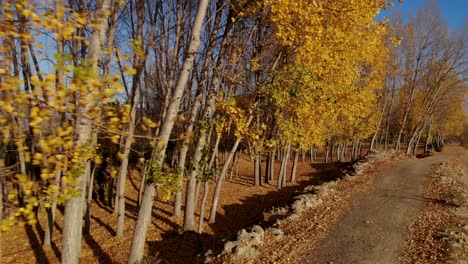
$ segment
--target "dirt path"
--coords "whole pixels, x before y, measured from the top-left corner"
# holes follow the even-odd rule
[[[459,152],[460,148],[450,147],[443,152],[421,160],[409,160],[400,162],[386,175],[377,180],[375,189],[367,194],[360,197],[349,211],[345,213],[328,235],[320,244],[319,248],[313,252],[304,252],[297,263],[399,263],[403,253],[401,248],[404,244],[407,233],[407,228],[411,220],[412,215],[422,206],[424,200],[422,196],[423,184],[433,164],[445,161],[451,156]]]

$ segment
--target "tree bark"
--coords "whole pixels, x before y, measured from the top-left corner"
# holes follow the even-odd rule
[[[237,137],[237,138],[224,164],[220,175],[216,182],[215,190],[213,195],[212,202],[212,206],[210,212],[209,223],[214,223],[215,221],[217,208],[219,197],[221,190],[222,183],[227,172],[229,163],[232,159],[242,138],[243,137]],[[247,127],[249,126],[254,116],[250,115],[246,126]]]
[[[81,249],[83,203],[83,197],[74,197],[67,200],[65,204],[64,223],[62,245],[62,263],[67,264],[77,264],[79,261],[79,256]],[[99,72],[98,63],[103,51],[102,46],[106,39],[107,23],[107,19],[101,19],[92,35],[89,47],[88,62],[92,70],[97,76]],[[91,138],[92,130],[92,122],[87,116],[91,108],[92,98],[89,98],[88,103],[84,107],[77,110],[77,118],[75,131],[77,138],[74,144],[79,147],[84,146],[88,146]],[[85,161],[81,165],[76,166],[83,166],[84,172],[77,177],[74,189],[77,191],[82,188],[89,177],[89,161]],[[97,15],[98,17],[103,14],[111,10],[111,0],[104,0]],[[91,93],[85,96],[91,97],[95,95]]]
[[[297,166],[299,155],[299,151],[295,151],[295,154],[293,164],[291,175],[291,181],[292,183],[296,183],[297,182],[296,178],[296,174]]]
[[[282,187],[283,178],[285,177],[284,173],[285,169],[284,169],[286,165],[286,154],[283,155],[283,159],[281,161],[277,183],[276,189],[277,188],[279,191]],[[286,153],[286,150],[284,150],[284,153]]]
[[[203,126],[200,130],[200,134],[193,156],[192,163],[193,167],[190,176],[189,180],[187,183],[185,204],[184,223],[183,227],[185,231],[196,231],[195,219],[195,215],[196,207],[198,199],[197,182],[197,175],[202,172],[202,168],[203,164],[200,164],[203,154],[203,150],[207,142],[207,133],[208,128]],[[209,122],[210,119],[215,109],[215,96],[212,92],[208,100],[208,104],[202,119],[205,122]]]
[[[286,183],[287,171],[289,160],[290,162],[291,145],[288,145],[287,150],[285,157],[285,165],[283,169],[283,177],[281,183],[281,188],[282,188],[286,187]]]
[[[201,234],[203,233],[203,228],[204,216],[206,207],[206,203],[208,195],[209,189],[209,181],[205,181],[204,184],[204,190],[201,204],[199,222],[198,233]]]
[[[198,50],[200,43],[200,33],[208,5],[209,0],[201,0],[198,9],[192,29],[190,42],[180,75],[174,90],[173,99],[168,106],[166,115],[162,124],[159,134],[159,141],[155,148],[155,152],[157,155],[157,163],[162,166],[169,137],[173,128],[184,90],[193,67],[195,56]],[[153,195],[155,192],[155,185],[149,181],[145,188],[145,192],[142,199],[142,205],[140,208],[132,241],[128,262],[130,264],[140,263],[143,258],[144,247],[147,231],[151,216],[153,200]]]
[[[194,124],[196,120],[201,104],[200,102],[201,98],[201,92],[196,98],[191,112],[188,126],[187,126],[179,157],[178,164],[179,173],[184,174],[186,159],[189,147],[191,135],[192,135]],[[175,198],[173,216],[181,216],[182,194],[182,190],[183,178],[182,176],[178,184],[178,189],[176,193]]]
[[[255,147],[255,151],[254,168],[255,171],[254,176],[254,186],[260,186],[261,184],[261,155],[258,148],[258,145],[256,145]]]

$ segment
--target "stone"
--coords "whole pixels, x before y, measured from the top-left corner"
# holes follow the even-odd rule
[[[251,232],[252,232],[259,234],[263,239],[264,233],[264,232],[263,228],[258,225],[254,225],[251,230]]]
[[[284,233],[281,229],[277,228],[271,228],[267,230],[271,233],[271,234],[275,236],[276,239],[279,239],[283,238],[284,234]]]
[[[247,246],[236,246],[233,252],[234,256],[246,258],[254,258],[259,256],[259,252],[254,248]]]
[[[229,241],[224,244],[224,250],[223,252],[228,254],[233,252],[233,248],[237,246],[237,242],[235,241]]]

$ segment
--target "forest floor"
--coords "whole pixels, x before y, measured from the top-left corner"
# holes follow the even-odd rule
[[[447,202],[448,189],[438,184],[441,172],[434,172],[439,164],[464,164],[468,150],[459,147],[448,147],[445,151],[423,159],[390,160],[376,163],[362,175],[351,181],[341,181],[329,198],[316,208],[306,211],[298,222],[293,223],[283,222],[281,226],[285,236],[280,240],[265,236],[265,243],[257,249],[262,254],[256,259],[221,259],[221,262],[244,263],[397,263],[401,262],[420,263],[444,263],[448,255],[445,251],[449,247],[438,230],[444,229],[455,234],[454,240],[466,242],[466,237],[456,237],[460,232],[455,229],[448,229],[449,225],[463,228],[467,224],[467,218],[462,216],[454,217],[451,211],[453,206]],[[299,182],[279,191],[275,188],[276,182],[253,187],[253,164],[247,156],[242,154],[239,169],[239,177],[230,179],[229,174],[222,190],[216,224],[205,224],[202,239],[197,234],[181,232],[182,218],[172,218],[172,202],[155,201],[152,223],[148,232],[146,252],[148,263],[199,263],[201,253],[213,247],[222,239],[263,220],[264,212],[290,203],[293,197],[305,187],[341,178],[348,163],[324,163],[323,158],[312,162],[300,162],[297,173]],[[99,202],[94,201],[92,209],[91,236],[84,236],[80,263],[126,263],[137,212],[136,204],[140,175],[135,171],[131,172],[127,184],[127,210],[125,237],[115,238],[116,217],[109,208]],[[61,210],[57,215],[52,246],[44,249],[41,244],[45,221],[44,215],[36,226],[16,227],[4,234],[2,263],[54,263],[60,263],[62,216]],[[275,167],[277,176],[279,166],[278,162]],[[205,216],[208,216],[209,203]],[[439,249],[434,254],[434,247]],[[210,190],[215,189],[212,183]]]
[[[200,238],[197,234],[180,232],[183,221],[182,217],[172,217],[173,206],[172,201],[166,202],[156,201],[153,208],[153,218],[148,233],[145,254],[150,263],[158,260],[164,263],[192,263],[199,260],[197,255],[215,245],[218,241],[240,229],[258,222],[263,216],[263,212],[274,206],[281,206],[289,203],[294,194],[301,190],[306,186],[319,183],[325,179],[339,177],[342,169],[348,163],[324,163],[323,158],[319,158],[311,163],[307,161],[299,162],[297,170],[298,184],[292,184],[288,182],[288,186],[279,191],[276,188],[276,181],[258,187],[253,186],[253,163],[247,155],[242,154],[239,164],[239,173],[237,178],[228,174],[221,193],[218,211],[215,224],[208,224],[205,220],[203,237]],[[91,235],[83,237],[81,258],[80,263],[126,263],[137,215],[137,206],[138,188],[141,178],[137,170],[132,170],[128,178],[126,186],[126,206],[125,233],[123,238],[115,238],[117,217],[111,209],[95,199],[92,204],[91,229]],[[63,226],[63,208],[59,206],[56,218],[52,243],[51,247],[42,247],[42,240],[46,219],[42,209],[40,215],[40,221],[34,226],[17,226],[3,234],[1,263],[32,263],[60,263],[61,241],[61,233]],[[211,204],[207,202],[205,217],[208,217]],[[281,164],[277,161],[275,168],[277,176]],[[214,188],[213,181],[210,185],[210,199]],[[292,162],[290,162],[288,171],[292,170]]]
[[[413,263],[467,263],[468,249],[467,241],[468,223],[467,207],[468,175],[466,170],[468,150],[462,147],[450,146],[441,153],[422,159],[391,160],[377,163],[360,176],[350,181],[340,181],[331,195],[320,205],[304,212],[302,216],[297,222],[283,221],[277,226],[285,233],[280,239],[266,233],[263,244],[257,248],[260,255],[254,259],[243,259],[232,256],[220,258],[216,262],[229,263]]]

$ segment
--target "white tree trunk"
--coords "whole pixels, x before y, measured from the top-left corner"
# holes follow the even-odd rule
[[[161,167],[164,160],[166,147],[180,106],[181,99],[193,67],[195,56],[198,50],[200,43],[200,34],[203,22],[209,2],[208,0],[201,0],[198,9],[197,14],[192,29],[191,38],[179,78],[175,87],[171,102],[169,103],[166,114],[159,133],[159,138],[154,151],[156,154],[156,161]],[[129,264],[140,263],[143,258],[144,248],[149,222],[150,222],[153,202],[153,196],[155,192],[155,186],[151,181],[146,186],[142,200],[142,204],[140,208],[133,237],[128,262]]]

